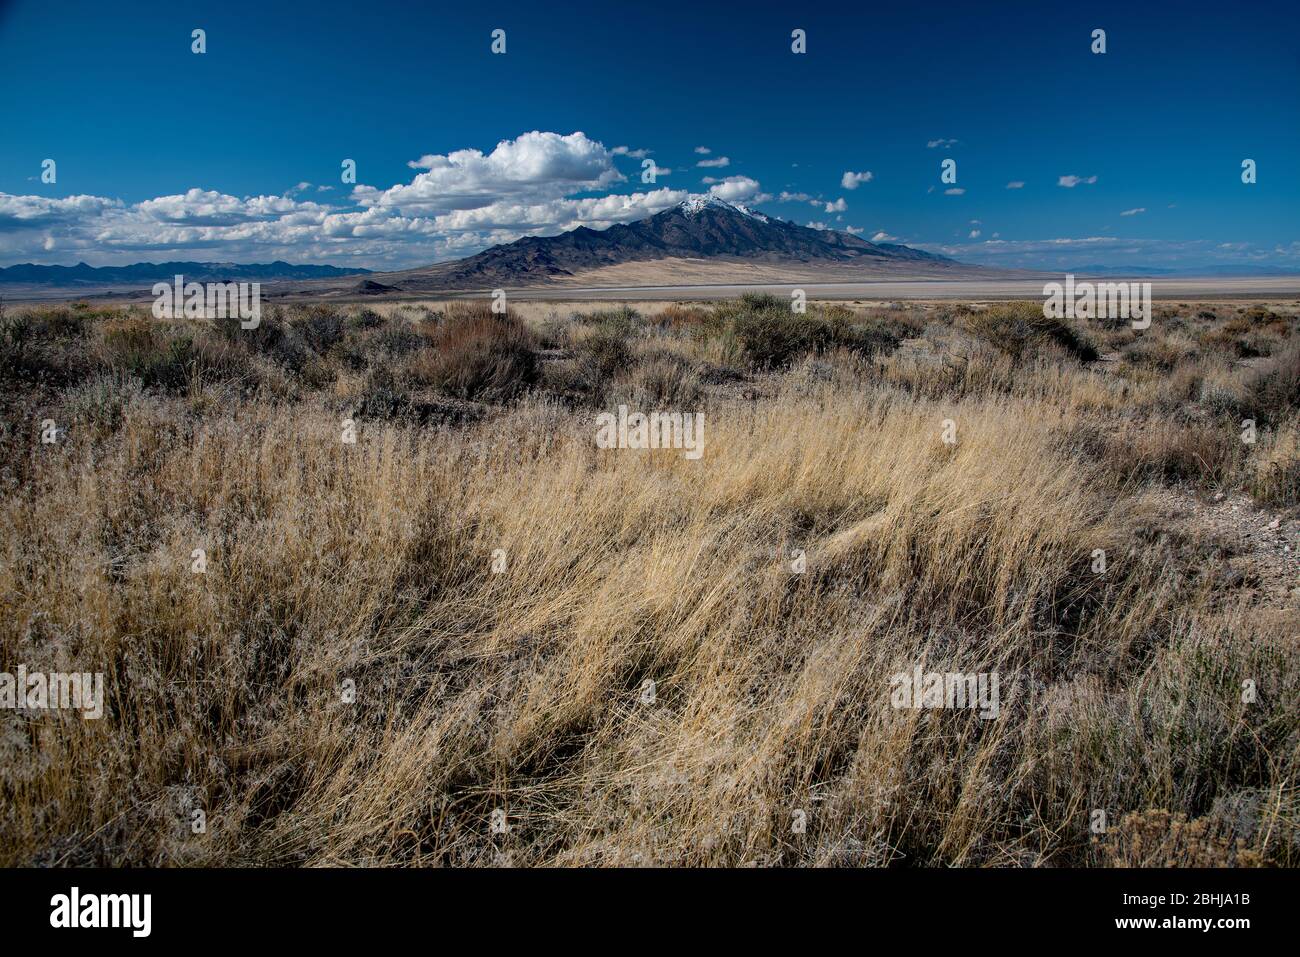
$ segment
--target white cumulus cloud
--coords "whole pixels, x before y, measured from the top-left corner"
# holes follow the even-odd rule
[[[552,132],[531,131],[511,140],[501,140],[489,155],[472,148],[441,155],[426,155],[408,165],[423,170],[409,184],[399,184],[385,190],[359,184],[353,191],[353,199],[361,206],[391,207],[422,214],[476,208],[507,198],[537,202],[578,192],[602,189],[626,179],[613,165],[611,152],[581,132],[564,135]]]
[[[708,192],[712,195],[729,202],[740,202],[748,199],[758,202],[764,201],[759,193],[760,189],[760,183],[750,177],[737,175],[728,177],[711,185]]]

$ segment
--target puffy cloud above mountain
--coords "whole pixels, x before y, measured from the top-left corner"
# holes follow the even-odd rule
[[[423,156],[407,165],[419,171],[410,182],[382,189],[367,185],[355,186],[348,206],[300,198],[310,184],[300,183],[279,195],[239,196],[198,188],[128,204],[119,199],[91,196],[54,197],[0,194],[0,261],[116,263],[141,258],[210,258],[237,261],[293,260],[401,268],[457,257],[529,234],[553,234],[582,225],[598,228],[647,217],[687,199],[689,191],[659,187],[623,194],[606,192],[627,178],[614,167],[614,156],[633,156],[641,150],[609,150],[580,131],[568,135],[535,131],[499,143],[488,153],[472,149]],[[760,184],[746,177],[733,177],[717,185],[724,199],[754,198]]]
[[[752,178],[741,175],[727,177],[720,181],[714,181],[709,188],[709,193],[717,198],[730,202],[740,202],[746,200],[761,202],[771,198],[760,195],[760,183]]]
[[[521,235],[536,232],[558,232],[584,225],[594,228],[602,228],[616,223],[630,222],[647,217],[684,201],[689,195],[687,191],[662,188],[650,192],[621,195],[617,194],[579,199],[561,199],[539,204],[515,204],[499,202],[471,210],[459,210],[436,217],[436,225],[439,230],[447,233],[488,230],[518,231]]]
[[[407,165],[422,170],[409,184],[397,184],[386,190],[359,184],[352,193],[359,205],[394,207],[406,213],[426,213],[479,208],[500,200],[539,202],[580,192],[605,189],[626,179],[613,165],[614,153],[579,131],[565,136],[551,132],[532,131],[512,140],[502,140],[489,155],[474,149],[459,150],[445,155],[426,155]]]

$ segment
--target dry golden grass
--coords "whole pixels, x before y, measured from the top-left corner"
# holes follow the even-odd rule
[[[1175,375],[1148,376],[1142,363],[1085,364],[1047,342],[998,349],[939,312],[909,319],[918,339],[886,351],[832,351],[771,374],[736,368],[741,384],[708,375],[739,355],[726,325],[681,308],[657,325],[625,328],[633,367],[608,382],[534,391],[457,423],[424,413],[355,414],[381,368],[408,409],[431,405],[420,362],[448,377],[446,341],[483,361],[486,318],[454,338],[444,317],[358,318],[323,352],[297,352],[308,319],[293,319],[254,351],[216,355],[216,339],[199,339],[180,382],[163,368],[152,387],[108,369],[67,385],[22,370],[65,367],[49,355],[13,357],[5,382],[5,488],[0,504],[0,669],[104,671],[106,717],[0,712],[0,864],[982,865],[1296,863],[1300,664],[1293,605],[1266,604],[1215,574],[1213,545],[1162,529],[1150,491],[1163,482],[1260,483],[1297,455],[1294,419],[1249,453],[1229,444],[1260,371],[1184,356]],[[705,455],[596,448],[594,410],[622,396],[674,395],[691,388],[705,414]],[[922,664],[927,671],[999,672],[1002,714],[891,708],[890,676]],[[1217,418],[1175,415],[1213,374],[1232,405]],[[82,350],[122,349],[121,319],[93,319]],[[622,319],[586,318],[571,330],[578,344]],[[57,445],[41,445],[36,423],[51,416],[68,430]],[[1261,501],[1292,508],[1296,490],[1269,486]],[[1089,833],[1095,809],[1122,823],[1106,836]],[[173,331],[151,329],[149,350],[165,350]],[[193,549],[206,550],[207,573],[191,572]],[[189,828],[194,808],[207,815],[204,834]],[[1105,574],[1093,572],[1094,549],[1109,556]],[[356,444],[341,441],[354,414]]]

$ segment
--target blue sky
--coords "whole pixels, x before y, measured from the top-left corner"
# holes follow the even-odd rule
[[[59,3],[0,0],[0,265],[22,262],[105,264],[168,259],[323,262],[392,270],[458,257],[522,235],[635,220],[709,190],[783,218],[921,246],[971,263],[1052,268],[1102,264],[1180,267],[1254,263],[1300,268],[1300,13],[1293,3],[868,4],[684,4],[394,3]],[[663,171],[651,185],[641,183],[642,150]],[[490,33],[506,30],[506,55],[492,55]],[[807,32],[807,54],[790,52],[795,27]],[[356,160],[356,185],[339,180],[344,158]],[[940,182],[943,159],[956,160],[956,184]],[[1257,183],[1240,182],[1245,158],[1257,161]],[[206,30],[207,53],[190,52],[195,28]],[[1106,54],[1090,52],[1095,28],[1106,30]],[[46,158],[56,160],[56,182],[41,182]]]

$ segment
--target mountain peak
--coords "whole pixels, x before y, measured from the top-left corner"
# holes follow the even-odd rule
[[[637,222],[615,224],[599,231],[581,227],[551,237],[525,237],[508,244],[495,246],[462,260],[436,267],[436,284],[444,288],[475,288],[535,283],[629,262],[674,259],[704,260],[716,258],[793,265],[860,265],[868,269],[884,264],[912,263],[930,268],[956,264],[944,257],[900,245],[876,245],[848,233],[810,228],[759,213],[715,196],[699,194]]]
[[[738,213],[764,223],[768,222],[768,218],[764,215],[751,210],[744,205],[731,203],[715,196],[699,194],[691,196],[676,207],[683,215],[694,216],[707,209],[719,209]]]

